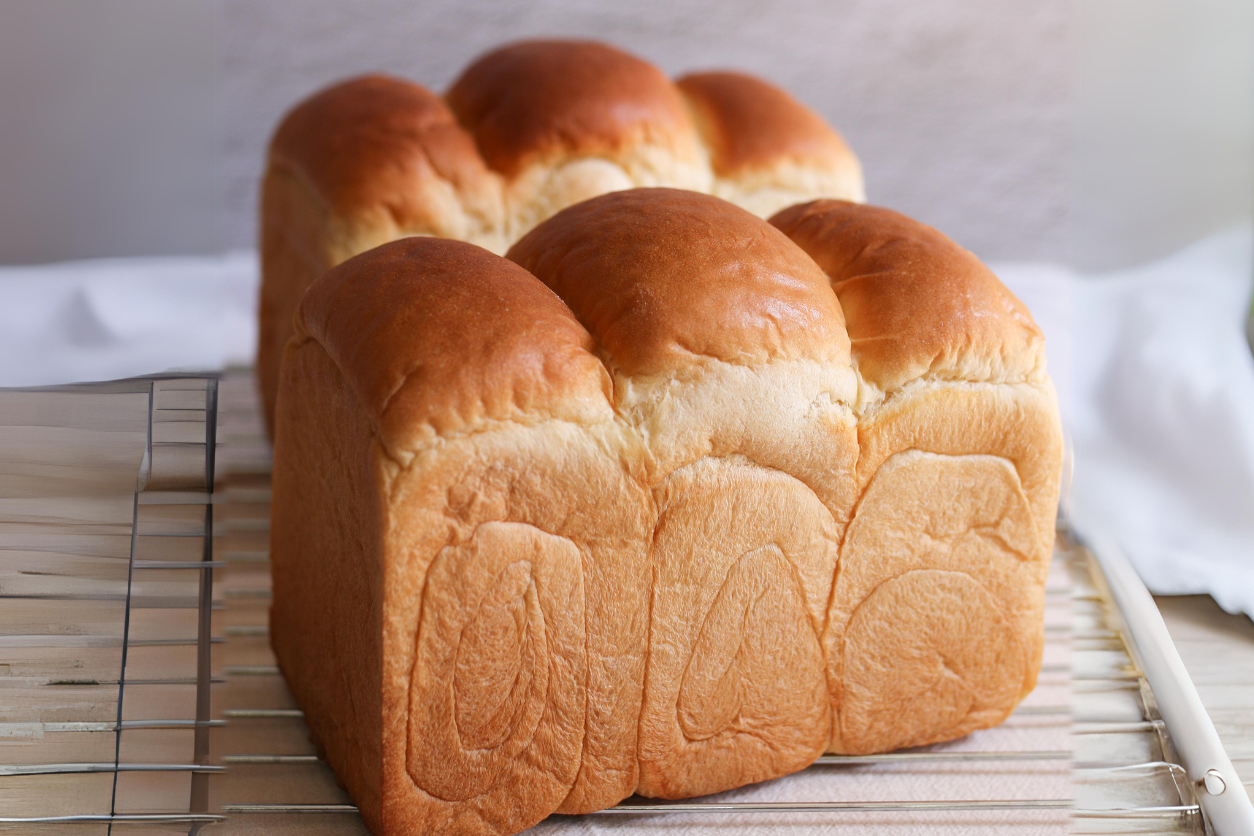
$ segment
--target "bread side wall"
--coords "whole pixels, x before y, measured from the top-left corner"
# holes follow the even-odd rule
[[[830,751],[855,754],[883,751],[951,739],[1000,723],[1035,685],[1043,648],[1044,583],[1050,559],[1061,462],[1061,436],[1053,393],[1047,381],[1042,385],[940,384],[920,382],[901,391],[860,420],[859,503],[841,547],[840,563],[825,638],[835,716]]]
[[[822,638],[841,539],[855,495],[856,431],[852,413],[844,403],[853,392],[852,372],[838,364],[799,360],[753,367],[710,361],[681,379],[615,379],[619,412],[646,445],[650,486],[659,509],[652,541],[653,580],[648,671],[640,723],[640,794],[673,799],[713,793],[787,774],[808,766],[823,750],[830,736],[831,720]]]
[[[287,343],[293,332],[293,317],[304,292],[314,280],[333,265],[327,250],[327,234],[331,216],[329,210],[303,182],[284,167],[271,166],[263,177],[261,192],[261,225],[260,236],[261,280],[259,303],[259,334],[256,373],[268,434],[274,439],[275,411],[282,357]]]
[[[381,794],[382,762],[381,676],[383,589],[380,475],[371,456],[372,434],[369,420],[348,390],[336,366],[317,343],[307,342],[288,349],[277,403],[270,552],[273,589],[270,636],[277,660],[314,736],[368,824],[377,833],[383,833]]]
[[[648,546],[655,518],[651,498],[630,470],[640,454],[612,422],[590,428],[552,420],[529,427],[506,424],[435,444],[404,464],[385,462],[387,473],[384,739],[386,818],[398,832],[513,833],[555,812],[585,812],[612,806],[636,787],[636,741],[647,639],[650,576]]]
[[[490,424],[473,434],[444,438],[400,464],[366,442],[370,431],[322,350],[307,342],[289,355],[284,381],[307,383],[322,417],[287,412],[281,396],[277,463],[302,461],[303,483],[276,464],[276,573],[275,644],[285,671],[335,767],[357,799],[381,784],[381,832],[513,833],[555,812],[585,812],[610,806],[631,793],[688,798],[803,769],[822,751],[874,752],[948,739],[999,723],[1033,685],[1041,653],[1041,609],[1061,460],[1053,392],[1045,385],[915,384],[855,421],[835,399],[845,383],[788,367],[748,369],[712,363],[712,372],[653,391],[618,380],[615,391],[635,405],[603,426]],[[340,605],[339,624],[359,622],[369,593],[383,597],[382,648],[369,650],[378,669],[340,680],[382,682],[380,742],[382,775],[353,775],[353,752],[337,755],[330,741],[350,738],[334,718],[350,716],[363,699],[315,684],[356,663],[361,651],[309,615]],[[366,547],[334,542],[332,529],[377,538],[379,588],[344,595],[342,570],[295,573],[300,549],[330,549],[341,556]],[[348,447],[371,460],[372,483],[341,463]],[[710,405],[705,386],[739,395]],[[345,495],[345,475],[375,493]],[[768,402],[746,382],[757,379],[775,398]],[[332,578],[316,588],[299,587],[314,575]]]

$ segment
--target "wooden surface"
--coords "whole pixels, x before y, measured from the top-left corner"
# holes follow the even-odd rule
[[[1254,622],[1247,617],[1225,613],[1209,595],[1155,597],[1174,641],[1242,781],[1249,787],[1254,788]]]

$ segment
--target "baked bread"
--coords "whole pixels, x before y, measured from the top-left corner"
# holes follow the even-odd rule
[[[714,193],[765,217],[786,206],[817,197],[864,199],[860,164],[838,134],[817,115],[784,92],[758,79],[735,73],[700,73],[672,83],[653,65],[603,44],[577,41],[527,41],[496,49],[472,64],[442,98],[414,83],[377,74],[336,84],[299,104],[284,118],[273,137],[261,189],[262,278],[257,372],[268,429],[272,429],[279,365],[301,294],[320,274],[349,257],[403,236],[422,235],[467,240],[499,254],[541,220],[569,205],[603,193],[640,186],[667,186]]]
[[[315,736],[374,833],[512,834],[552,814],[606,808],[634,792],[673,799],[715,792],[801,770],[824,751],[866,753],[949,739],[1002,721],[1033,685],[1042,654],[1042,609],[1061,459],[1059,424],[1039,331],[1022,305],[974,258],[935,231],[886,210],[830,200],[789,208],[768,223],[715,197],[664,188],[613,192],[570,207],[538,226],[501,258],[469,243],[412,236],[356,256],[322,276],[303,298],[284,358],[276,416],[271,540],[273,649]]]
[[[977,258],[935,230],[887,209],[822,200],[781,211],[770,220],[811,256],[826,273],[845,314],[860,387],[855,408],[858,417],[857,510],[844,537],[825,636],[834,720],[830,751],[858,754],[932,743],[995,725],[1034,687],[1043,647],[1043,589],[1053,545],[1062,457],[1061,432],[1054,390],[1045,370],[1044,338],[1026,309]]]

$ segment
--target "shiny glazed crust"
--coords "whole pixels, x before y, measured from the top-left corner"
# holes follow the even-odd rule
[[[319,275],[347,258],[399,237],[422,235],[469,241],[499,254],[534,226],[568,205],[608,192],[643,186],[666,186],[714,193],[765,217],[787,205],[820,196],[863,200],[862,172],[855,156],[823,120],[782,91],[747,75],[703,73],[673,83],[653,65],[601,43],[577,41],[524,41],[492,51],[469,66],[443,98],[409,81],[376,75],[345,81],[317,93],[288,112],[272,139],[261,189],[262,280],[257,371],[268,428],[272,428],[279,366],[301,295]]]
[[[281,666],[329,760],[375,833],[513,834],[552,814],[600,810],[634,793],[674,799],[716,792],[800,770],[824,752],[869,753],[945,740],[1000,723],[1034,684],[1041,660],[1043,599],[1061,462],[1059,422],[1036,327],[1023,307],[972,257],[932,229],[876,208],[829,201],[788,209],[769,224],[715,197],[647,188],[597,197],[556,214],[500,258],[470,244],[428,237],[393,242],[351,259],[320,278],[301,302],[279,385],[272,508],[273,644]],[[952,319],[955,286],[981,317]],[[882,341],[898,347],[895,365],[878,350]]]

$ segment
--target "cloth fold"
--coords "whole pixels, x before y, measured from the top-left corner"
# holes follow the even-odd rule
[[[1072,522],[1081,534],[1103,532],[1118,540],[1151,591],[1160,594],[1210,593],[1226,611],[1254,616],[1254,359],[1243,333],[1254,276],[1252,228],[1245,226],[1211,236],[1157,262],[1106,274],[1079,274],[1051,265],[996,264],[1003,281],[1027,304],[1046,334],[1049,360],[1075,459],[1068,507]]]
[[[1080,531],[1101,529],[1115,536],[1151,590],[1161,594],[1210,593],[1225,610],[1254,616],[1254,359],[1243,333],[1252,280],[1250,229],[1241,229],[1209,238],[1155,264],[1078,283],[1073,331],[1075,341],[1073,407],[1069,422],[1076,452],[1071,515]]]
[[[0,386],[33,386],[114,379],[173,370],[209,371],[252,361],[256,339],[257,256],[253,251],[236,251],[217,256],[145,257],[89,260],[45,265],[0,267]]]

